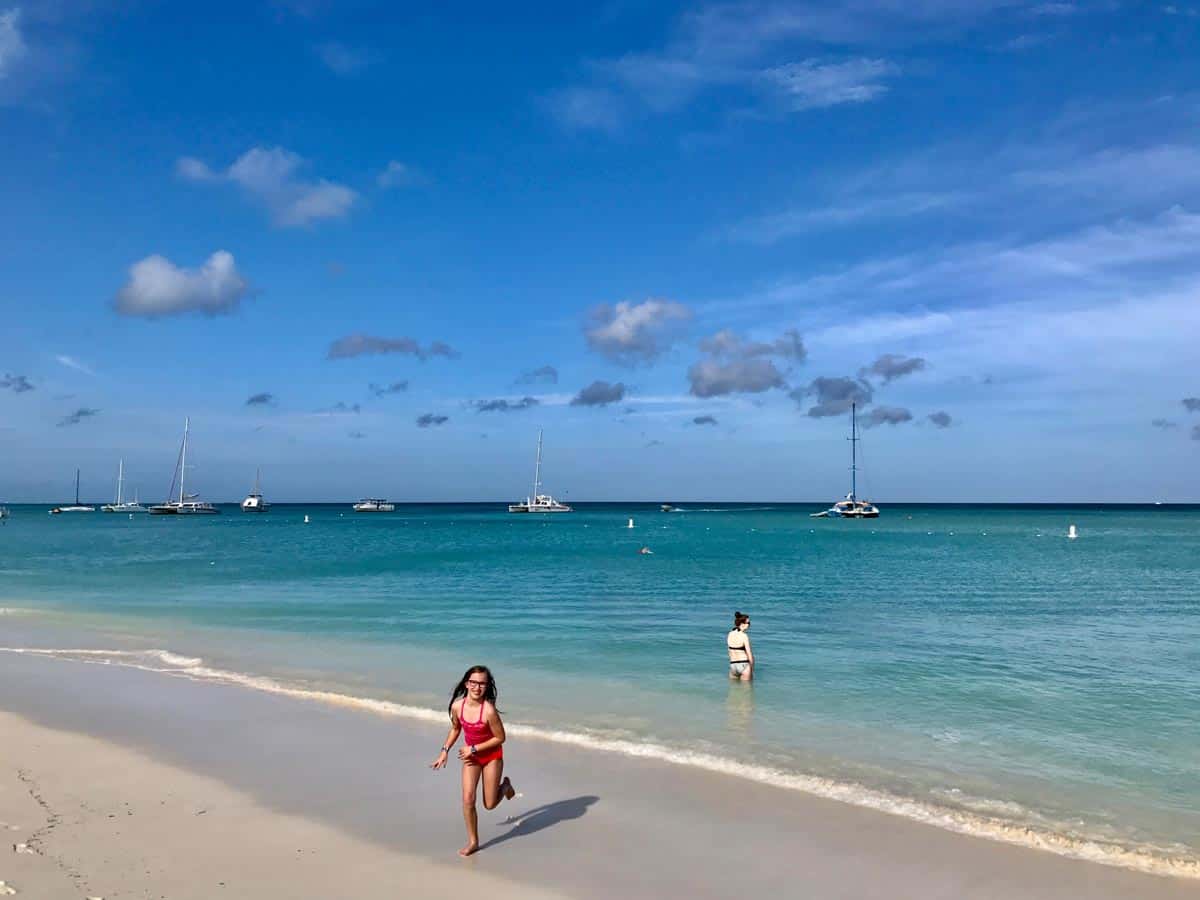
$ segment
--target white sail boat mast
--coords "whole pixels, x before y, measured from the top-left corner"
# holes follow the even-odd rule
[[[542,455],[542,448],[543,432],[539,428],[539,433],[535,466],[535,473],[531,500],[537,498],[540,492],[541,483],[540,480],[540,470]]]
[[[856,403],[852,403],[852,427],[851,436],[849,439],[852,445],[852,463],[851,467],[852,483],[849,499],[853,501],[857,499],[856,488],[856,475],[857,471],[856,460],[856,446],[857,442],[856,417]]]
[[[184,483],[185,479],[187,446],[190,423],[190,417],[185,417],[185,428],[183,438],[181,453],[179,499],[179,503],[182,505],[185,499]]]

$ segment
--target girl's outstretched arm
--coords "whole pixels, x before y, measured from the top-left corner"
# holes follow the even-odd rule
[[[446,739],[443,744],[441,751],[430,767],[434,769],[438,769],[443,768],[446,764],[449,750],[456,742],[461,732],[461,726],[456,713],[451,713],[452,723]]]

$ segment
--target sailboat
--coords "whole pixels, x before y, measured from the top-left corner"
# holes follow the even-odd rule
[[[55,507],[50,510],[50,514],[74,513],[79,512],[95,512],[95,507],[81,504],[79,498],[80,471],[77,467],[75,485],[75,500],[73,505],[66,505]]]
[[[572,511],[572,507],[560,502],[548,494],[539,493],[541,487],[540,472],[542,453],[542,431],[539,430],[533,487],[532,495],[523,501],[508,506],[508,512],[513,513],[563,513]]]
[[[353,512],[393,512],[396,505],[383,498],[365,498],[352,505]]]
[[[210,503],[198,500],[196,494],[186,494],[184,486],[185,481],[187,448],[190,425],[190,418],[185,418],[185,426],[179,458],[168,495],[174,497],[175,477],[178,476],[179,488],[177,499],[170,499],[161,504],[151,506],[148,511],[153,515],[186,515],[217,514],[221,511]]]
[[[838,501],[829,509],[810,514],[811,517],[827,517],[860,519],[867,518],[877,518],[880,514],[878,508],[870,502],[858,499],[856,492],[856,476],[857,472],[856,453],[856,445],[859,439],[857,435],[856,420],[856,404],[852,403],[851,409],[852,415],[852,425],[850,441],[852,445],[851,486],[850,491],[843,500]]]
[[[261,470],[256,468],[256,478],[253,491],[242,501],[241,508],[243,512],[265,512],[270,508],[270,504],[264,499],[260,489],[260,480]]]
[[[123,489],[123,460],[120,459],[116,498],[114,503],[102,505],[101,511],[108,513],[144,513],[148,512],[147,508],[141,505],[137,500],[131,501],[124,500]]]

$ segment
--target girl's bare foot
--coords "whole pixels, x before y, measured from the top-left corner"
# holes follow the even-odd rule
[[[469,843],[457,852],[462,857],[468,857],[478,850],[478,843]]]
[[[511,783],[510,779],[506,775],[501,785],[501,791],[506,800],[512,800],[516,795],[515,787]]]

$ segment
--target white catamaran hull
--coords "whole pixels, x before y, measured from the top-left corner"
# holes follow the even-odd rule
[[[204,502],[190,503],[186,502],[182,504],[178,503],[164,504],[150,507],[148,512],[152,515],[211,515],[220,514],[220,510],[210,504]]]

